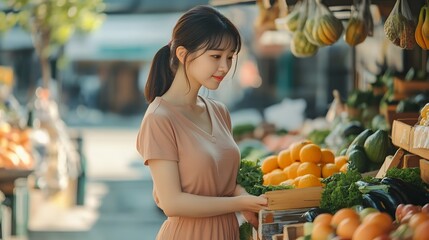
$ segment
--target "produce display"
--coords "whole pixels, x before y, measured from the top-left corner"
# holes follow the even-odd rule
[[[369,207],[367,208],[358,207],[348,208],[342,208],[333,214],[329,213],[322,213],[315,218],[313,222],[308,222],[304,223],[304,236],[297,238],[301,240],[308,239],[350,239],[354,240],[367,239],[427,239],[429,232],[429,203],[423,205],[405,204],[400,204],[395,210],[395,218],[374,208]]]
[[[409,226],[398,222],[397,215],[397,208],[404,205],[423,206],[429,202],[428,186],[422,179],[420,168],[412,167],[389,167],[382,177],[376,178],[375,176],[387,159],[392,159],[398,149],[392,142],[389,128],[377,129],[378,126],[387,126],[381,122],[372,124],[376,121],[387,121],[378,114],[372,114],[373,118],[366,119],[349,115],[344,111],[334,115],[327,128],[314,128],[305,135],[301,132],[278,131],[267,123],[263,124],[263,128],[259,126],[244,126],[240,128],[245,136],[258,136],[258,139],[244,138],[238,142],[242,153],[242,162],[239,174],[239,183],[243,185],[249,193],[256,195],[265,194],[272,197],[274,211],[279,211],[277,201],[287,201],[287,189],[304,190],[316,187],[321,189],[319,205],[303,214],[299,221],[303,224],[305,235],[290,238],[302,237],[304,239],[372,239],[366,237],[381,236],[387,239],[411,239],[411,236],[421,236]],[[351,95],[346,103],[337,103],[340,109],[345,109],[340,105],[345,104],[365,110],[369,103],[373,104],[374,97],[372,91],[357,91]],[[355,219],[341,224],[339,220],[332,224],[322,225],[315,220],[320,215],[333,217],[344,208],[355,212]],[[360,216],[378,212],[377,221],[383,220],[390,227],[376,229]],[[266,236],[258,232],[259,239],[264,240],[280,235],[278,230],[265,232],[270,228],[267,223],[259,222]],[[429,103],[419,104],[420,119],[418,123],[423,123],[429,108]],[[251,226],[242,225],[241,231],[250,237]],[[257,128],[263,129],[264,134],[255,134]],[[288,227],[288,223],[278,222],[278,226]],[[270,192],[278,190],[286,190],[274,195]],[[283,235],[289,234],[282,231]],[[409,238],[394,236],[405,236]]]
[[[263,185],[289,185],[298,188],[321,186],[321,178],[329,177],[335,173],[346,170],[346,158],[336,158],[334,153],[330,149],[322,148],[308,140],[305,140],[296,142],[286,149],[282,150],[276,154],[269,155],[262,160],[261,166],[261,170],[263,174]]]
[[[0,124],[0,168],[11,169],[26,169],[24,170],[32,169],[34,162],[31,145],[30,135],[29,130],[13,127],[8,123],[4,122]]]

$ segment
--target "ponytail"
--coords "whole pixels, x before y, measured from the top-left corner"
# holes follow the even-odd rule
[[[155,97],[163,95],[170,87],[172,83],[173,79],[173,74],[170,65],[170,45],[168,44],[160,49],[156,54],[153,59],[152,63],[148,77],[145,87],[145,96],[146,100],[150,103],[155,99]]]

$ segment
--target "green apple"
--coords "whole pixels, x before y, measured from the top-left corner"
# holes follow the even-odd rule
[[[379,210],[374,208],[368,207],[366,208],[365,208],[359,212],[359,214],[361,221],[367,216],[371,213],[378,212],[379,212]]]

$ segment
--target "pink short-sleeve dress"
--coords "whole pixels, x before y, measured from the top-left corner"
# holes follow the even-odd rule
[[[212,127],[212,133],[204,131],[178,111],[170,104],[160,97],[155,98],[153,102],[149,105],[141,124],[137,139],[137,149],[143,158],[145,165],[149,159],[159,159],[177,161],[178,165],[182,190],[188,193],[206,196],[232,196],[235,188],[240,156],[239,150],[232,136],[230,115],[224,105],[214,100],[199,96],[205,103],[210,116]],[[239,240],[238,223],[235,213],[231,213],[222,215],[202,218],[180,217],[168,217],[162,226],[156,239],[169,240]],[[156,204],[158,202],[155,188],[153,193]]]

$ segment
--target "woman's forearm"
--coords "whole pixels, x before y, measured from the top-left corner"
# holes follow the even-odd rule
[[[209,217],[233,212],[242,211],[243,206],[240,202],[242,201],[241,197],[215,197],[195,195],[186,193],[182,193],[177,195],[174,199],[164,200],[161,204],[161,206],[167,216],[174,217],[172,216],[193,217]]]

